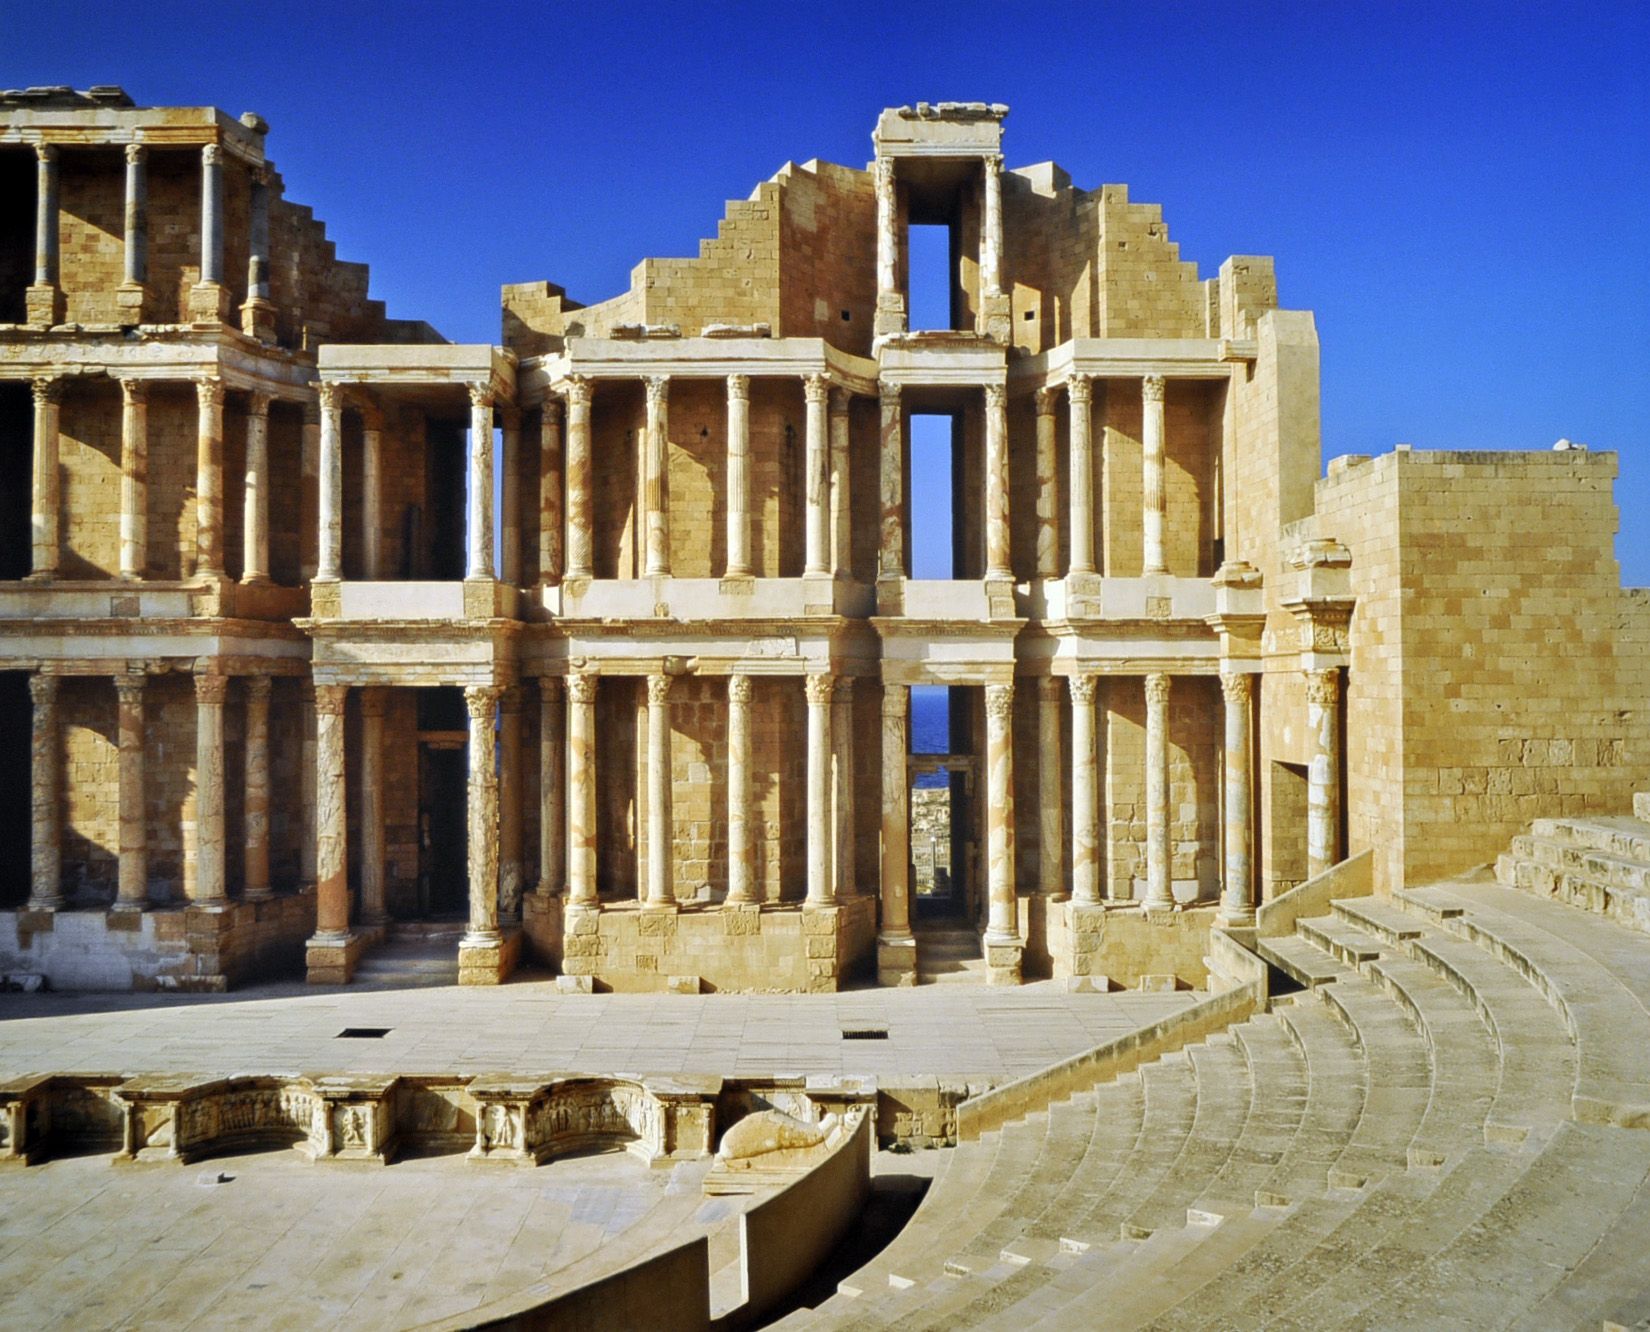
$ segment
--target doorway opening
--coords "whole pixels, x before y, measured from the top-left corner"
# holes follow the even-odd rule
[[[1265,872],[1264,899],[1268,901],[1305,881],[1308,867],[1308,772],[1304,765],[1274,761],[1271,765],[1269,798],[1266,811],[1270,852]]]
[[[913,919],[918,923],[941,922],[958,927],[971,925],[977,913],[978,840],[975,831],[979,765],[967,741],[969,689],[940,686],[914,686],[911,690],[910,756],[909,760]]]
[[[422,523],[424,542],[422,554],[425,562],[423,577],[431,580],[448,581],[464,579],[466,569],[466,506],[467,482],[466,423],[431,419],[427,424],[426,477],[427,512]]]
[[[28,148],[0,150],[0,198],[9,202],[0,211],[0,323],[22,323],[26,321],[26,292],[33,278],[35,258],[36,164],[34,152]]]
[[[468,719],[461,688],[439,687],[418,690],[419,818],[419,848],[417,912],[422,919],[467,918],[468,905],[468,829],[467,825],[468,775]]]
[[[0,877],[0,908],[13,909],[23,906],[30,896],[31,783],[32,705],[28,689],[29,673],[20,671],[0,671],[0,834],[6,844],[22,852],[8,857],[9,867]]]
[[[2,383],[0,387],[0,579],[11,580],[24,578],[31,571],[31,501],[33,445],[33,407],[30,386],[25,383]]]

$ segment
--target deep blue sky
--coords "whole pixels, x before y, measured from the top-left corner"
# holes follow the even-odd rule
[[[288,194],[325,219],[343,257],[371,263],[374,290],[397,316],[427,318],[453,340],[496,340],[499,283],[549,277],[585,301],[618,293],[642,256],[693,254],[723,209],[790,158],[865,164],[878,109],[915,100],[978,99],[1008,102],[1008,164],[1057,159],[1083,187],[1126,182],[1133,198],[1162,203],[1172,236],[1207,275],[1230,253],[1276,254],[1282,304],[1315,310],[1322,343],[1326,454],[1418,447],[1543,447],[1562,435],[1622,454],[1620,558],[1629,583],[1650,582],[1650,369],[1650,4],[1547,4],[1118,4],[632,5],[593,3],[504,6],[97,3],[0,1],[0,84],[120,82],[142,103],[209,104],[264,114]]]

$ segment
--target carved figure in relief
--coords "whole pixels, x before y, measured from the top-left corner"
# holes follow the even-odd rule
[[[835,1115],[827,1115],[816,1126],[776,1110],[756,1111],[734,1124],[724,1136],[717,1153],[719,1164],[730,1170],[787,1168],[807,1165],[828,1152],[840,1121]]]

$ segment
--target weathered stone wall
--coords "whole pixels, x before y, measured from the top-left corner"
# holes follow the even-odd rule
[[[875,194],[871,174],[816,160],[780,172],[780,316],[776,332],[788,337],[816,336],[857,355],[869,355],[875,307]]]

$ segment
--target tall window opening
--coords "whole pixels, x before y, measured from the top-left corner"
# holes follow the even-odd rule
[[[914,330],[949,330],[954,328],[956,273],[953,227],[946,223],[912,224],[908,226],[908,327]]]
[[[910,454],[910,515],[911,577],[918,579],[950,580],[957,576],[957,535],[954,517],[956,510],[958,452],[956,445],[956,419],[949,413],[913,413],[909,420]]]
[[[33,448],[33,405],[31,389],[28,383],[0,383],[0,579],[21,579],[31,571],[31,483]]]
[[[36,165],[33,150],[0,150],[0,200],[6,201],[0,208],[0,323],[23,323],[26,317],[26,290],[33,278],[35,255]]]

